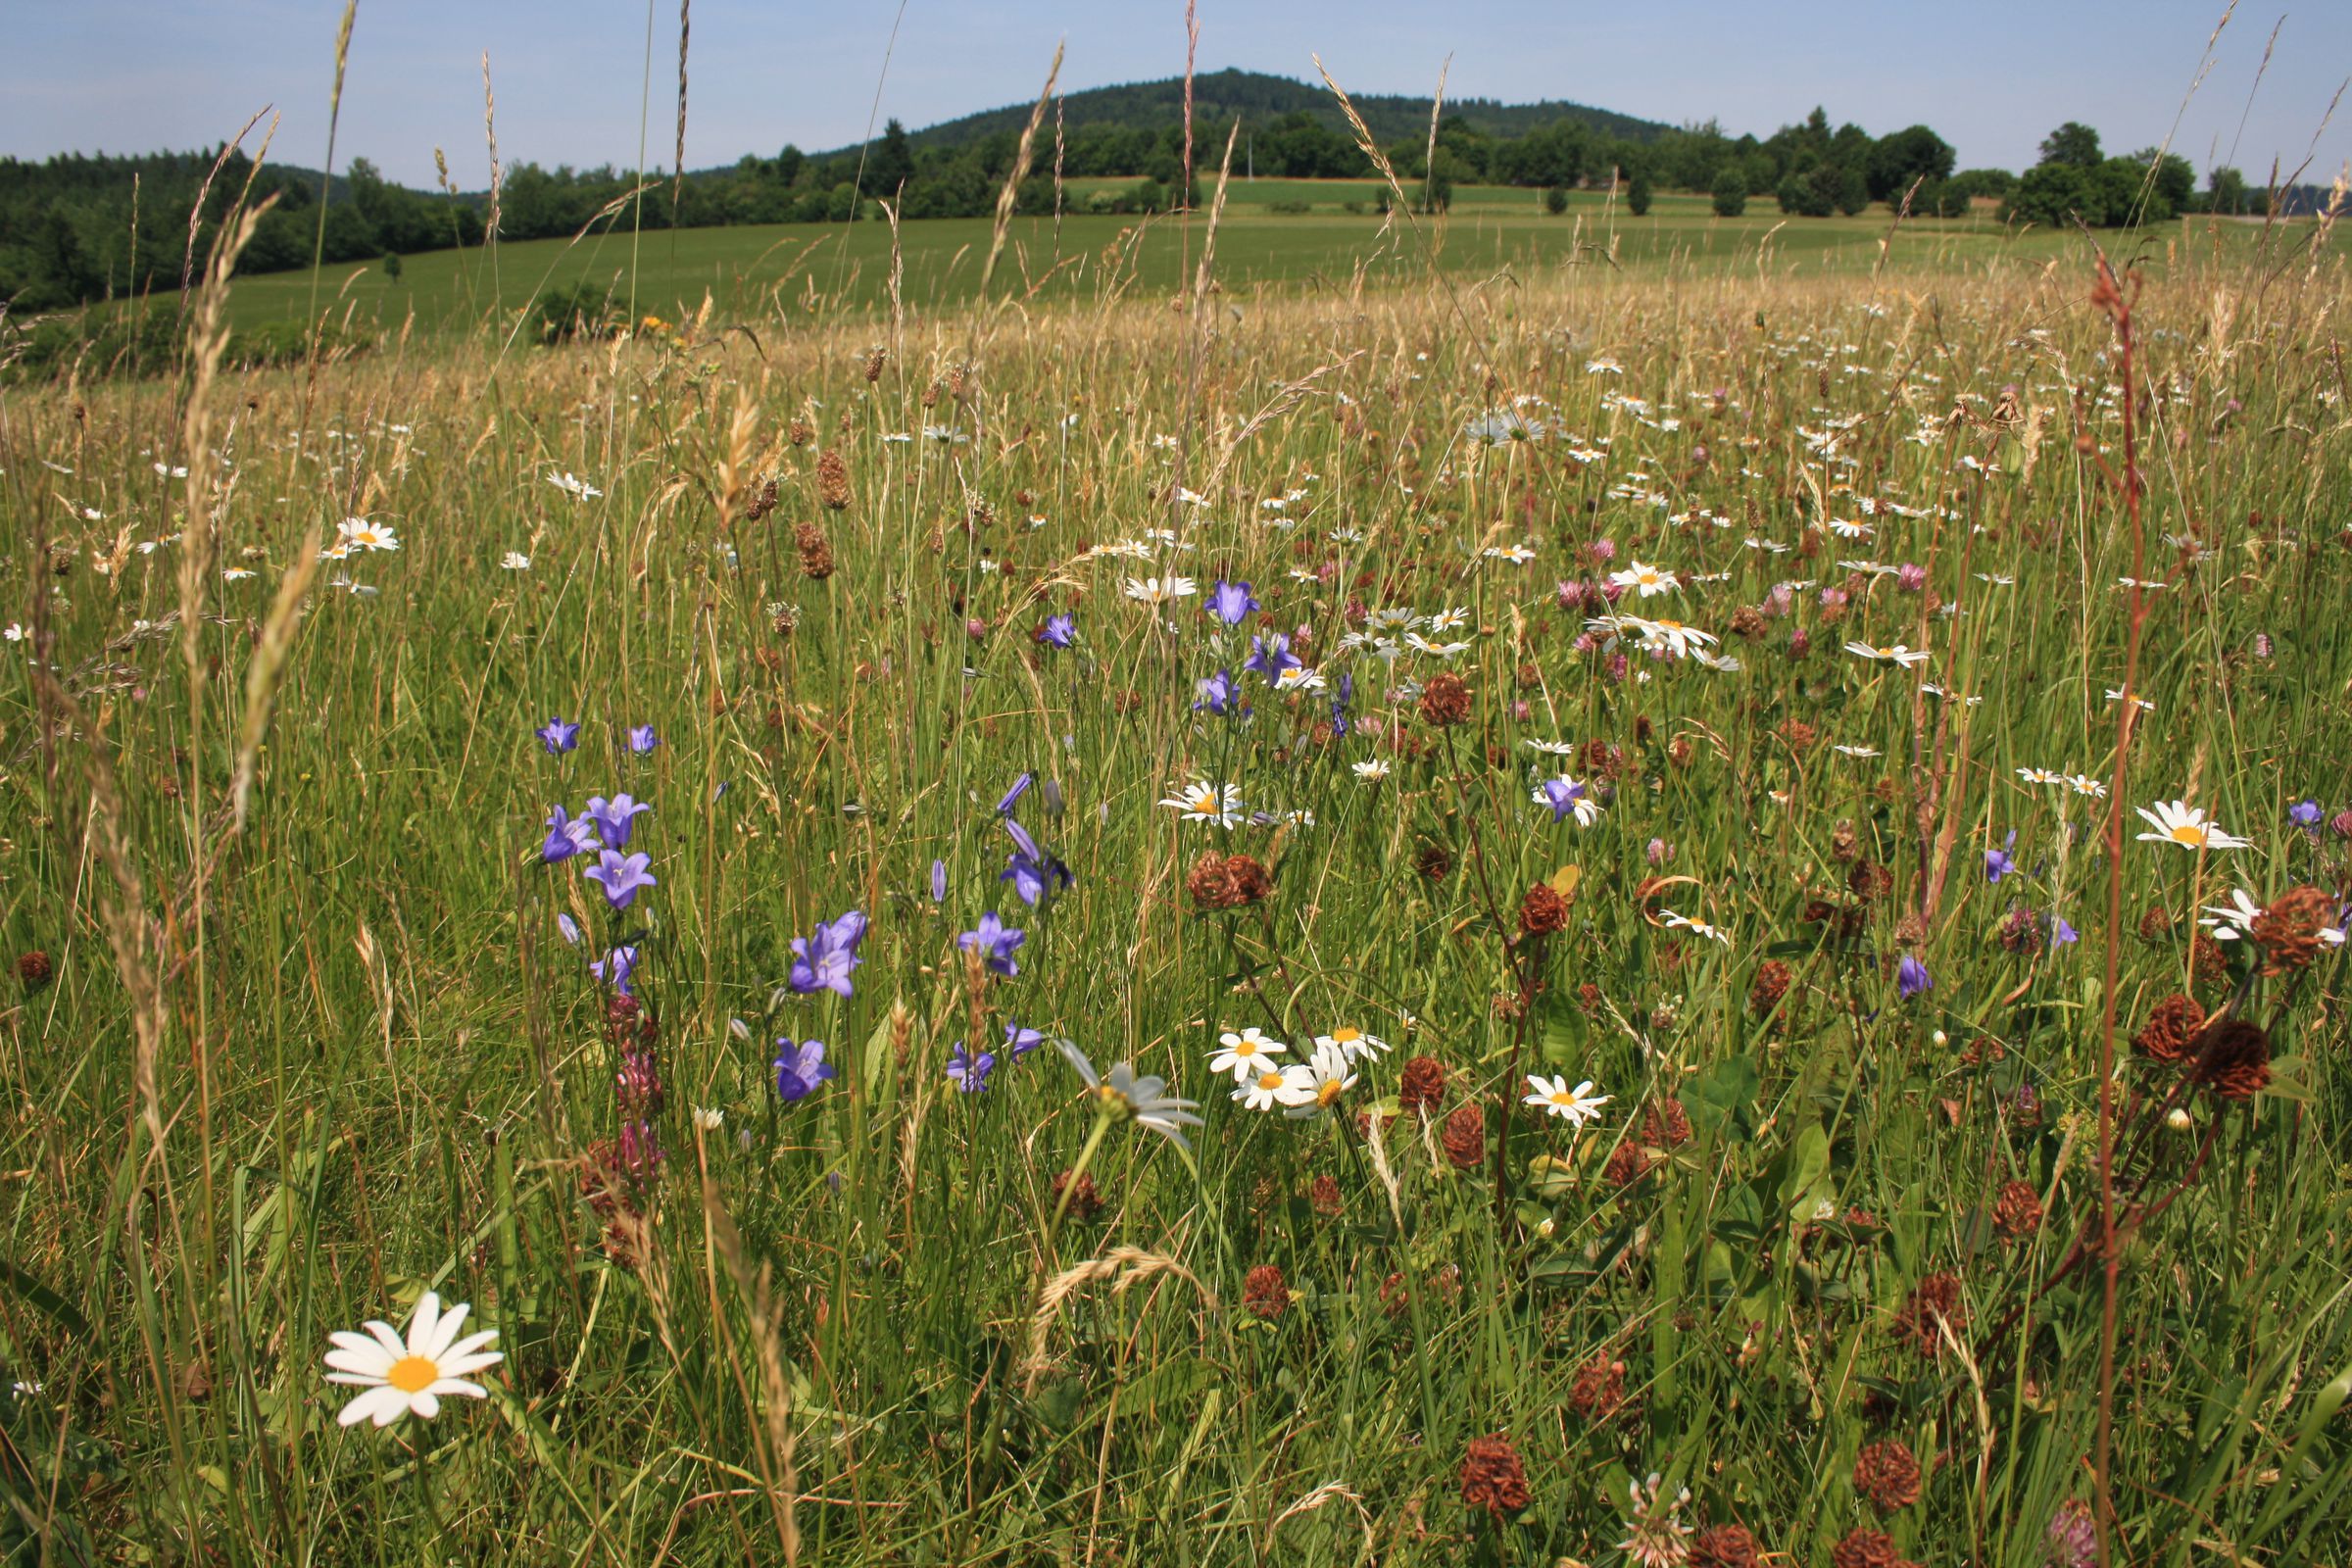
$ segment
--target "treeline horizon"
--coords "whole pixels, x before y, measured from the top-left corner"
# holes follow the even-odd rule
[[[1822,108],[1766,137],[1726,135],[1713,122],[1632,136],[1567,114],[1516,135],[1490,133],[1459,114],[1382,149],[1418,207],[1442,211],[1460,185],[1504,185],[1544,192],[1554,214],[1578,191],[1613,190],[1640,216],[1656,189],[1711,193],[1718,213],[1740,213],[1748,197],[1772,198],[1788,217],[1853,216],[1878,205],[1919,216],[1962,216],[1979,200],[1998,200],[2004,221],[2104,225],[2161,221],[2198,211],[2237,216],[2318,210],[2326,195],[2310,185],[2265,191],[2232,169],[2214,169],[2201,191],[2187,160],[2153,149],[2108,158],[2093,128],[2071,122],[2050,133],[2033,170],[1955,169],[1955,150],[1925,123],[1875,136],[1850,122],[1834,127]],[[491,191],[419,191],[388,180],[364,157],[328,182],[316,171],[254,164],[240,148],[181,153],[0,158],[0,305],[20,315],[177,288],[187,260],[191,211],[204,191],[194,255],[203,258],[216,226],[236,202],[276,198],[238,263],[250,274],[484,245],[493,207]],[[876,216],[887,199],[906,220],[988,215],[1017,156],[1018,131],[1002,128],[942,145],[892,121],[870,144],[815,156],[792,146],[683,176],[518,163],[504,170],[495,201],[499,240],[571,237],[603,216],[654,229],[849,221]],[[1097,122],[1068,127],[1059,143],[1043,146],[1018,193],[1018,213],[1152,213],[1182,204],[1183,126]],[[1245,127],[1236,172],[1287,179],[1377,179],[1363,148],[1309,108],[1295,108]],[[1196,121],[1193,199],[1220,152]],[[1072,198],[1067,180],[1093,186]]]

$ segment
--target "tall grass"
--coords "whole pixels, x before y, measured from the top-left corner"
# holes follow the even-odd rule
[[[1823,1562],[1859,1528],[1922,1563],[2038,1564],[2098,1500],[2098,1425],[2111,1407],[2114,1561],[2325,1561],[2352,1525],[2341,959],[2264,979],[2253,943],[2193,959],[2199,906],[2346,878],[2345,407],[2341,270],[2180,257],[2135,304],[2146,564],[2133,569],[2115,341],[2086,261],[1825,281],[1755,268],[1228,304],[1216,294],[967,312],[908,300],[884,354],[865,316],[760,312],[542,351],[491,331],[295,372],[218,370],[189,450],[172,388],[0,392],[0,623],[25,623],[0,702],[0,912],[9,1068],[1,1540],[27,1561],[1603,1562],[1641,1531],[1740,1522],[1782,1561]],[[501,1334],[486,1396],[382,1432],[336,1427],[325,1339],[432,1290]],[[2127,1038],[2181,990],[2268,1029],[2269,1085],[2234,1101],[2116,1042],[2116,1248],[2098,1252],[2102,1010]],[[1319,1120],[1245,1111],[1205,1065],[1221,1032],[1255,1025],[1295,1048],[1348,1023],[1392,1043]],[[2134,693],[2152,703],[2116,776],[2121,810],[2185,796],[2253,847],[2103,846],[2096,804],[2017,769],[2108,774],[2132,626],[2122,575],[2148,578]],[[540,847],[549,808],[622,790],[655,804],[631,839],[661,880],[624,912]],[[1007,1051],[1011,1023],[1161,1076],[1203,1107],[1190,1150],[1098,1115],[1055,1050]],[[1673,594],[1615,605],[1717,633],[1736,672],[1604,645],[1592,583],[1638,560],[1685,574]],[[853,996],[783,994],[793,940],[851,907],[871,917]],[[1045,910],[1014,898],[996,801],[1029,771],[1015,814],[1076,876]],[[1264,609],[1228,630],[1194,598],[1147,609],[1127,577],[1249,580]],[[1276,629],[1352,704],[1275,692],[1241,662]],[[1187,886],[1208,849],[1262,863],[1272,895],[1218,913]],[[1610,1097],[1584,1133],[1522,1105],[1514,1063]],[[1268,819],[1213,828],[1156,804],[1194,779],[1233,783]],[[1343,639],[1402,609],[1468,612],[1391,662]],[[787,1104],[769,1064],[779,1036],[822,1039],[839,1077]],[[1028,932],[1012,979],[968,966],[956,940],[990,909]],[[1529,790],[1564,770],[1605,799],[1596,823],[1553,822]],[[631,1017],[583,964],[622,937],[641,948]],[[1481,1469],[1466,1505],[1464,1456],[1500,1433],[1525,1472],[1524,1504]],[[622,1114],[620,1035],[655,1056],[662,1106]],[[392,527],[400,549],[315,561],[345,516]],[[1441,670],[1467,683],[1469,720],[1433,728],[1422,703]],[[1567,928],[1523,939],[1523,895],[1565,890]],[[2099,1266],[2116,1273],[2112,1399],[2102,1399]],[[1917,1459],[1918,1500],[1878,1506],[1889,1449]],[[1429,1113],[1399,1104],[1409,1056],[1445,1069]],[[984,1094],[951,1087],[957,1045],[1000,1055]],[[1196,682],[1228,669],[1249,718],[1197,709]],[[1918,669],[1844,655],[1847,640],[1928,649]],[[550,757],[531,732],[558,713],[583,725],[577,751]]]

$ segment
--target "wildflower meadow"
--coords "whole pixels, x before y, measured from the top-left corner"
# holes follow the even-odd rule
[[[2310,219],[2220,246],[2117,235],[1882,276],[1745,262],[1224,293],[1209,184],[1180,285],[1035,309],[1015,292],[739,319],[710,309],[542,347],[508,319],[260,369],[222,361],[234,227],[186,300],[178,374],[0,391],[0,1026],[12,1091],[0,1155],[0,1555],[12,1563],[2004,1564],[2341,1562],[2352,1517],[2352,1296],[2343,912],[2352,878],[2352,496],[2341,260]],[[1398,207],[1392,243],[1434,259],[1444,224]]]

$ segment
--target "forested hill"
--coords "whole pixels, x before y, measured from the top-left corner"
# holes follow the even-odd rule
[[[1327,87],[1282,76],[1230,68],[1194,78],[1195,121],[1204,138],[1208,126],[1223,128],[1238,117],[1247,128],[1259,128],[1287,115],[1305,111],[1332,131],[1348,132],[1347,121]],[[1505,104],[1485,98],[1446,99],[1445,112],[1490,137],[1516,137],[1565,120],[1611,137],[1637,141],[1653,140],[1671,128],[1665,124],[1569,101]],[[1061,115],[1066,128],[1112,127],[1156,132],[1181,119],[1185,82],[1179,77],[1101,87],[1070,93],[1062,100]],[[958,148],[1001,132],[1019,132],[1031,112],[1033,101],[966,115],[908,133],[917,147]],[[1433,102],[1427,97],[1350,94],[1351,101],[1381,144],[1427,135]]]

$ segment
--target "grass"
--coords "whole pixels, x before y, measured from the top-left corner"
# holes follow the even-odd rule
[[[807,323],[815,316],[887,310],[893,239],[886,222],[770,225],[654,233],[634,242],[626,231],[503,245],[495,253],[439,251],[407,258],[397,282],[375,265],[328,269],[318,291],[322,316],[377,338],[473,328],[504,330],[537,292],[581,281],[608,286],[670,320],[693,315],[709,295],[721,319]],[[1559,219],[1534,212],[1525,192],[1478,187],[1443,225],[1442,265],[1455,277],[1515,287],[1621,270],[1666,276],[1712,276],[1730,268],[1785,278],[1878,271],[1890,221],[1884,211],[1852,219],[1786,220],[1761,201],[1741,220],[1717,220],[1702,197],[1662,196],[1642,220],[1586,193]],[[1385,229],[1379,214],[1345,215],[1324,198],[1307,215],[1270,214],[1264,204],[1354,181],[1235,181],[1218,243],[1218,286],[1241,301],[1351,288],[1360,264],[1368,283],[1394,285],[1424,275],[1429,259],[1403,227]],[[995,290],[1030,305],[1169,295],[1190,284],[1205,220],[1080,216],[1013,222]],[[2040,269],[2067,254],[2067,237],[2033,230],[2017,236],[1983,215],[1966,220],[1908,220],[1888,249],[1886,269],[1919,281],[2002,268]],[[910,221],[902,228],[902,297],[939,309],[976,299],[992,227],[986,219]],[[2152,270],[2188,254],[2203,264],[2282,249],[2286,235],[2309,239],[2308,221],[2268,234],[2258,225],[2190,221],[2140,242]],[[309,272],[267,273],[240,282],[229,304],[237,328],[303,321],[313,305]]]
[[[1542,224],[1453,223],[1445,282],[1267,290],[1326,232],[1333,278],[1369,224],[1228,221],[1210,309],[1172,309],[1174,235],[1070,301],[967,309],[970,226],[915,228],[902,317],[871,310],[886,231],[853,230],[855,286],[801,288],[752,232],[647,240],[640,308],[744,274],[706,325],[546,351],[460,321],[346,363],[178,383],[0,391],[1,566],[0,898],[9,1065],[0,1544],[26,1561],[1241,1563],[1615,1562],[1633,1534],[1740,1523],[1786,1563],[1886,1548],[1922,1563],[2040,1565],[2051,1528],[2110,1505],[2118,1561],[2316,1561],[2352,1524],[2342,958],[2267,976],[2252,941],[2195,955],[2195,911],[2230,891],[2344,890],[2347,740],[2341,262],[2181,246],[2138,299],[2129,431],[2116,336],[2077,242],[1906,235],[1874,281],[1875,224],[1724,228],[1680,215],[1619,229],[1628,270],[1519,265]],[[499,1333],[485,1392],[382,1431],[337,1427],[327,1334],[408,1314],[428,1289]],[[1389,1043],[1320,1118],[1247,1111],[1206,1065],[1221,1033],[1254,1025],[1301,1054],[1345,1024]],[[616,911],[575,859],[544,863],[545,816],[622,790],[653,805],[628,841],[660,881]],[[2268,1075],[2184,1069],[2132,1049],[2160,998],[2184,990],[2261,1023]],[[1588,636],[1600,575],[1641,562],[1686,575],[1678,590],[1617,603],[1718,635],[1729,670]],[[1189,1150],[1113,1115],[1053,1046],[1011,1054],[1021,1024],[1202,1102]],[[849,994],[792,992],[793,943],[851,908],[871,919]],[[998,800],[1026,773],[1013,814],[1075,878],[1046,908],[1017,901]],[[2186,797],[2250,845],[2199,855],[2134,839],[2136,807]],[[1125,591],[1168,574],[1255,585],[1246,626]],[[2114,1372],[2100,1370],[2102,1116],[2117,1142]],[[1242,662],[1278,629],[1335,690],[1278,693]],[[988,910],[1027,932],[1012,977],[969,966],[956,942]],[[1264,820],[1186,821],[1161,799],[1196,779],[1231,783]],[[1608,1097],[1584,1130],[1518,1103],[1537,1071]],[[822,1039],[834,1079],[782,1101],[776,1040]],[[1228,909],[1209,853],[1261,863],[1271,893]],[[1586,828],[1529,801],[1563,772],[1602,804]],[[299,575],[353,515],[398,538]],[[585,967],[615,943],[637,949],[632,1011]],[[552,249],[513,246],[499,261],[509,301],[551,270]],[[403,298],[459,299],[454,262],[412,262]],[[231,317],[278,314],[294,279],[238,282]],[[997,1048],[986,1092],[954,1091],[955,1050]],[[2123,497],[2127,440],[2145,476],[2143,564]],[[1218,669],[1241,679],[1246,720],[1197,706]],[[1926,650],[1918,668],[1840,652],[1850,640]],[[2119,686],[2154,704],[2119,758]],[[1069,222],[1067,253],[1097,255],[1116,225]],[[1438,726],[1449,674],[1467,682],[1467,721]],[[563,755],[533,739],[553,714],[582,726]],[[2099,802],[2021,767],[2111,782]],[[610,237],[562,265],[617,268]]]

